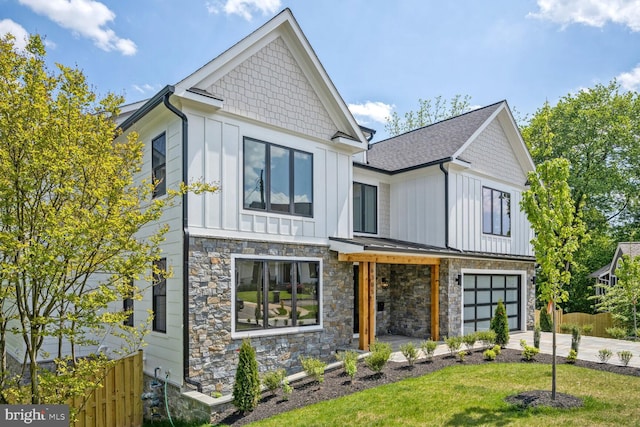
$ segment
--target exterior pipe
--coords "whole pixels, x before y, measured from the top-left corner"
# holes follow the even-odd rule
[[[189,281],[187,268],[189,259],[189,240],[188,217],[188,196],[185,192],[182,197],[183,247],[183,348],[183,376],[185,383],[195,386],[199,392],[202,392],[202,384],[189,378],[189,305],[188,301],[189,295]],[[178,116],[182,122],[182,182],[188,186],[188,119],[185,114],[170,103],[169,99],[175,89],[171,87],[164,95],[163,100],[165,107]]]
[[[449,200],[448,185],[449,179],[449,175],[448,171],[444,167],[444,161],[438,164],[440,169],[444,175],[444,194],[445,202],[444,200],[445,209],[444,224],[445,242],[445,246],[447,249],[451,249],[449,245],[449,219],[448,214]]]

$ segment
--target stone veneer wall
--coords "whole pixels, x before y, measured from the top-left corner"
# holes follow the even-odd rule
[[[391,276],[389,289],[391,304],[390,333],[397,334],[424,339],[428,338],[430,333],[430,317],[431,307],[430,288],[430,266],[418,265],[390,265]]]
[[[243,340],[230,337],[233,318],[231,311],[232,282],[231,255],[274,256],[285,259],[293,257],[323,258],[323,281],[322,286],[323,331],[258,337],[251,338],[251,343],[256,350],[260,371],[264,372],[278,368],[285,368],[289,374],[301,370],[299,355],[313,356],[328,361],[334,361],[333,354],[337,348],[350,346],[352,340],[353,304],[353,267],[351,263],[338,262],[336,253],[329,251],[328,247],[279,243],[191,237],[189,244],[189,337],[189,378],[201,383],[203,393],[210,394],[215,390],[226,394],[232,391],[238,359],[237,352]]]
[[[442,259],[440,266],[440,337],[461,335],[462,311],[461,313],[463,287],[457,283],[456,279],[463,269],[506,270],[526,270],[528,279],[534,275],[534,262],[527,262],[492,260],[448,259]],[[533,329],[534,323],[535,299],[535,288],[530,282],[521,284],[526,287],[526,294],[527,316],[524,320],[526,329]]]

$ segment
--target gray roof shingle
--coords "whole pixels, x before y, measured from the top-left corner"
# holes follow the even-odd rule
[[[367,153],[368,165],[385,171],[394,172],[451,158],[477,130],[505,101],[500,102],[459,115],[370,145]]]

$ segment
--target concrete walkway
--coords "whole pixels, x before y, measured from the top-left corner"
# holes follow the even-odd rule
[[[633,355],[628,366],[640,367],[640,342],[635,342],[587,336],[582,336],[578,354],[578,359],[596,362],[600,362],[598,356],[599,350],[606,348],[612,351],[612,356],[607,363],[611,364],[622,365],[617,355],[618,352],[626,350],[631,351]],[[400,346],[408,342],[413,342],[417,347],[423,341],[417,338],[403,337],[394,335],[378,336],[379,341],[391,343],[394,351],[390,360],[397,362],[405,362],[406,360],[399,350]],[[528,345],[533,345],[533,331],[510,333],[510,341],[506,348],[521,350],[520,343],[520,339],[525,339]],[[571,349],[571,334],[561,334],[556,334],[558,356],[566,357]],[[552,333],[547,333],[543,332],[541,336],[540,349],[541,353],[552,354]],[[440,344],[435,351],[435,355],[449,354],[448,347],[444,344]]]

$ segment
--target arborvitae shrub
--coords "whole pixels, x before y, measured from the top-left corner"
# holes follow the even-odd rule
[[[236,373],[232,396],[233,396],[233,403],[240,411],[245,412],[251,411],[257,406],[260,396],[260,380],[258,370],[258,365],[255,351],[251,345],[249,339],[244,339],[239,351],[239,361]]]
[[[572,334],[571,349],[578,353],[581,339],[581,335],[580,328],[579,326],[573,326],[575,327],[571,330]]]
[[[552,318],[550,312],[549,314],[547,310],[544,306],[540,311],[540,326],[542,331],[545,332],[552,332]]]
[[[501,346],[505,346],[509,341],[509,328],[507,315],[505,307],[502,300],[500,299],[496,307],[495,311],[494,316],[491,320],[490,324],[490,328],[496,333],[496,344]]]
[[[540,347],[541,332],[541,328],[539,324],[536,324],[534,328],[534,333],[533,337],[534,343],[534,347],[539,349]]]

